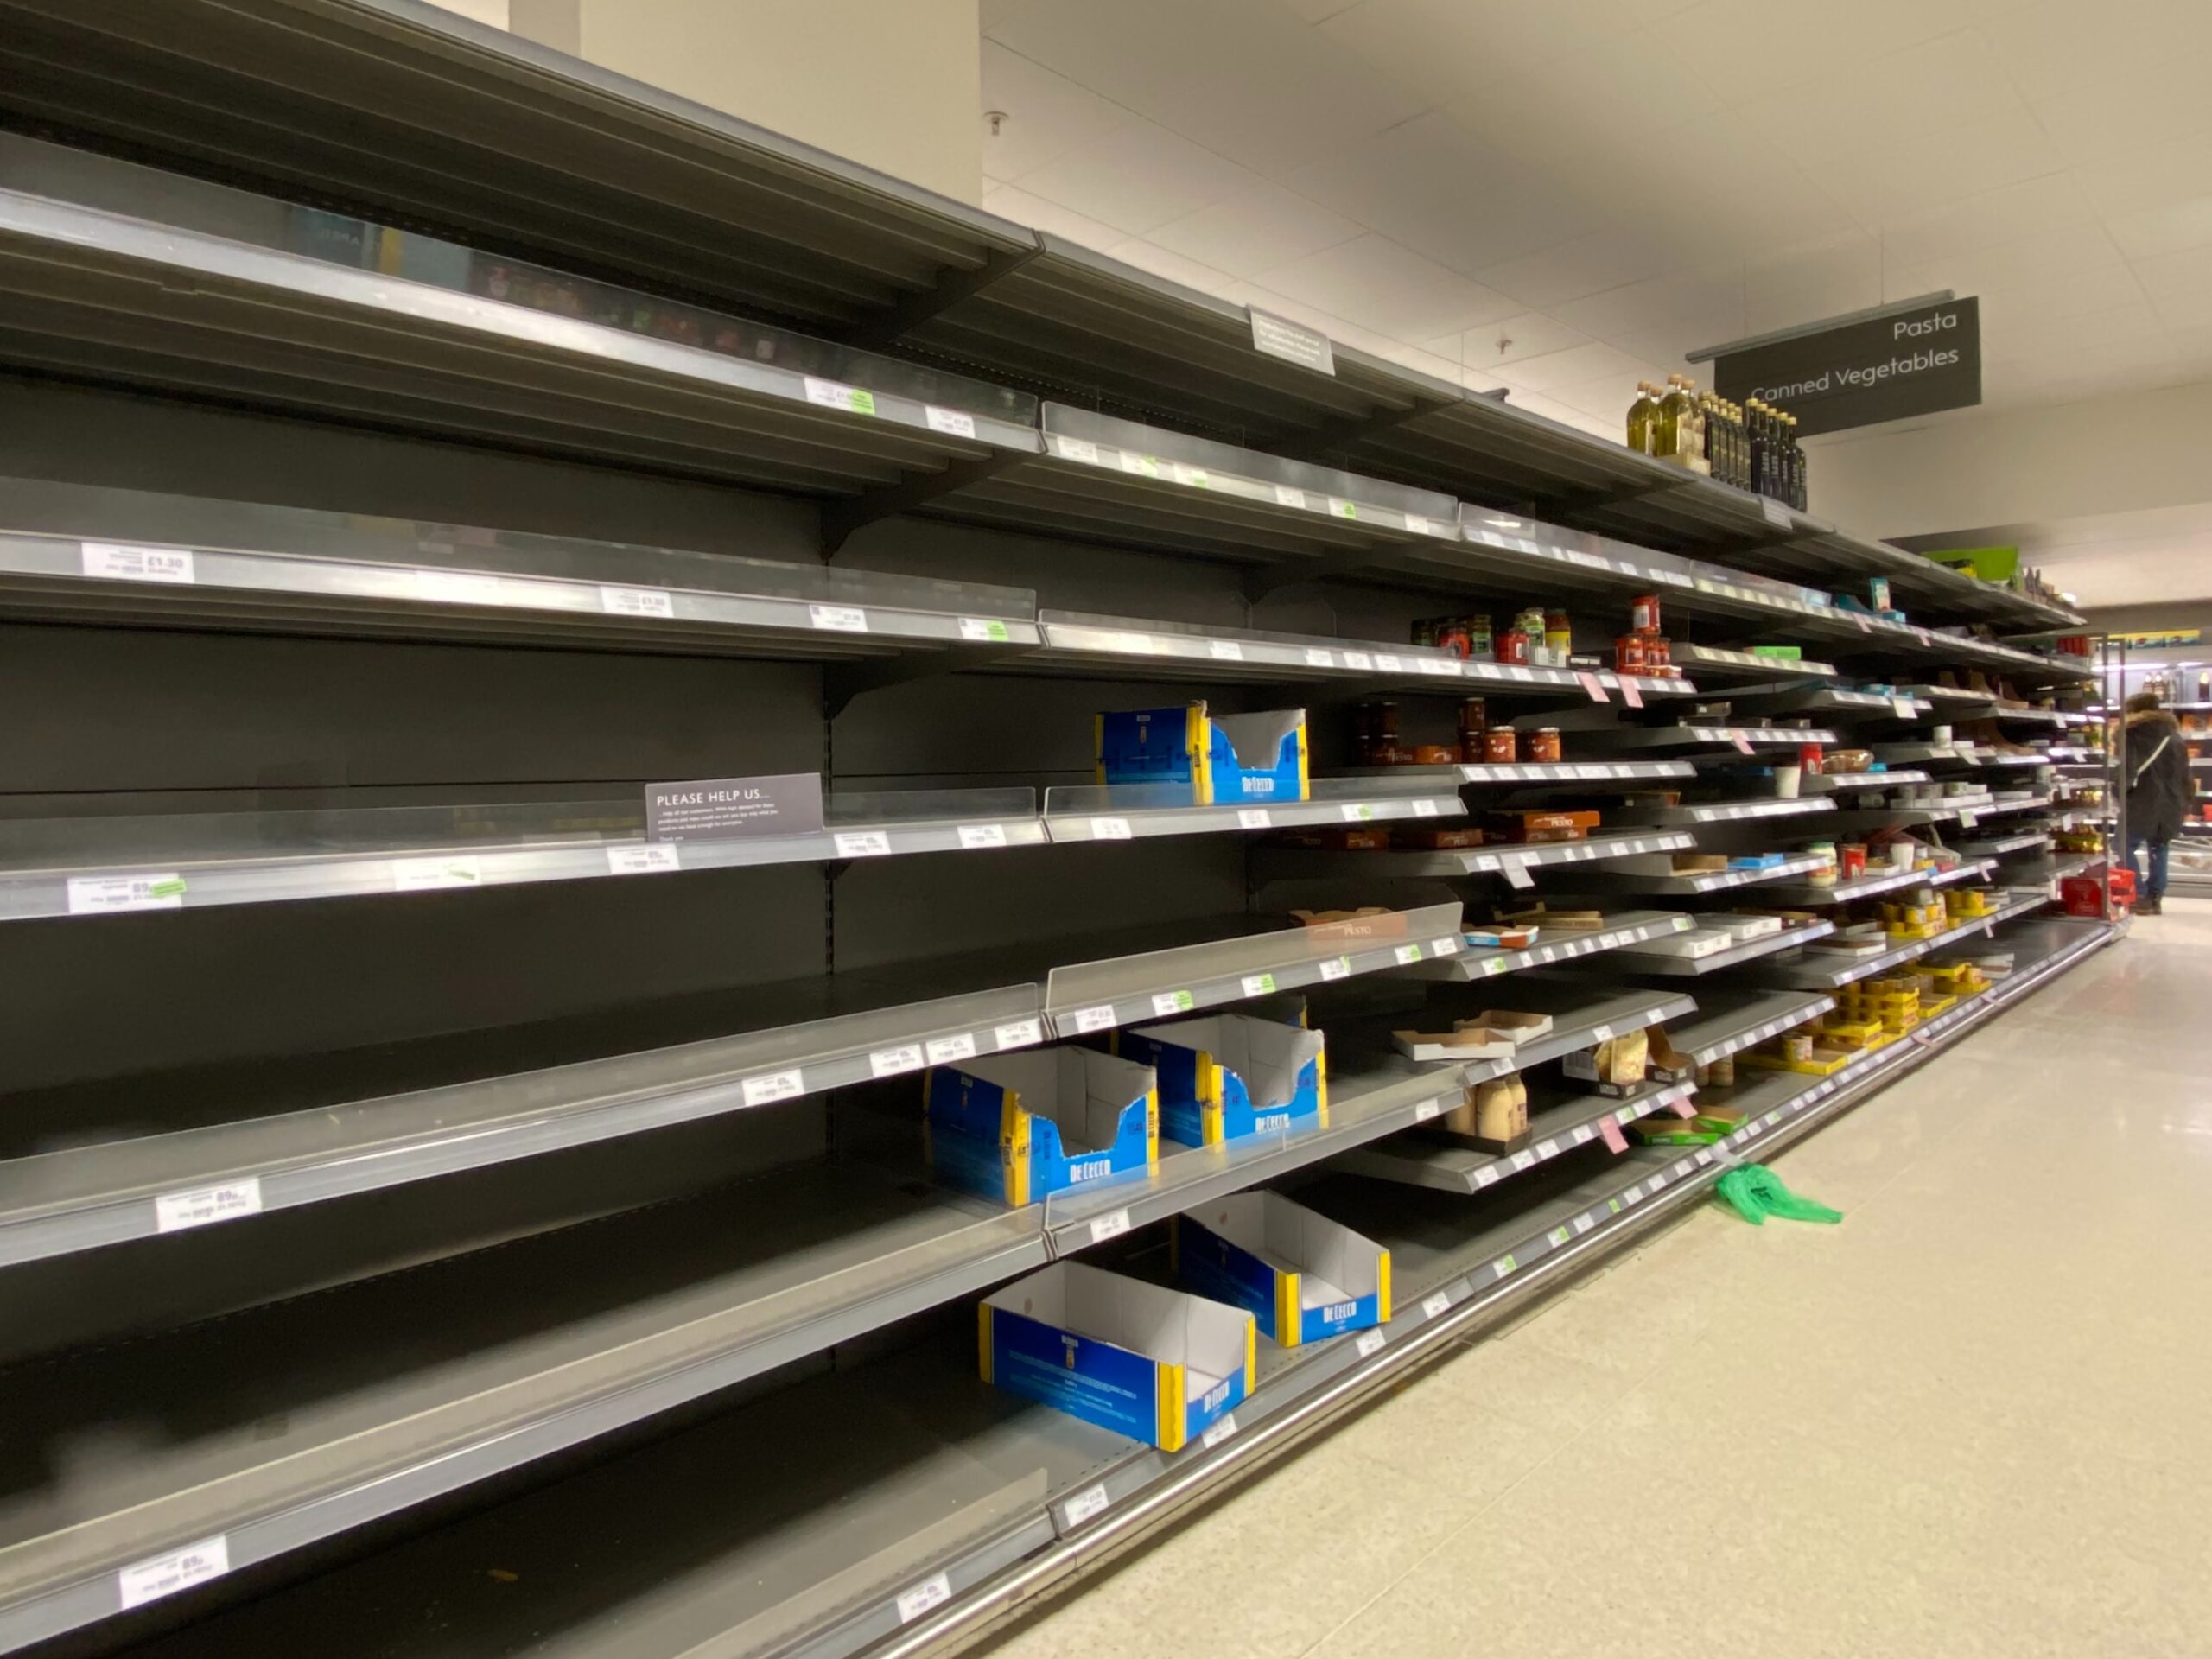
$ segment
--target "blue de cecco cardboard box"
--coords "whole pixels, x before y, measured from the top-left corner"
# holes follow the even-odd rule
[[[1158,1158],[1159,1108],[1153,1071],[1146,1065],[1086,1048],[1064,1046],[990,1056],[931,1068],[925,1078],[926,1139],[930,1160],[939,1180],[1018,1206],[1059,1191],[1146,1172]]]
[[[1325,1126],[1327,1120],[1326,1066],[1323,1033],[1239,1013],[1134,1027],[1114,1034],[1116,1052],[1154,1069],[1157,1078],[1162,1135],[1186,1146],[1214,1145],[1270,1133]]]
[[[1076,1262],[1061,1262],[1003,1288],[979,1305],[979,1354],[982,1378],[989,1384],[1172,1452],[1246,1399],[1256,1381],[1255,1320],[1243,1309],[1135,1280]]]
[[[1389,1251],[1357,1233],[1277,1193],[1264,1191],[1236,1194],[1176,1217],[1173,1245],[1178,1280],[1199,1295],[1249,1310],[1259,1328],[1281,1346],[1293,1347],[1389,1322],[1393,1310]]]
[[[1140,784],[1187,787],[1192,804],[1245,804],[1306,799],[1309,791],[1306,725],[1303,709],[1211,716],[1203,701],[1184,706],[1100,714],[1096,718],[1097,777],[1101,785]]]

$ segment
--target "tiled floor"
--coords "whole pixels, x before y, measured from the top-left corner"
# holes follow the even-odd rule
[[[1481,1341],[1363,1417],[1008,1634],[993,1659],[1103,1659],[1171,1653],[1342,1659],[1752,1654],[1932,1658],[2212,1655],[2212,902],[2173,901],[2167,913],[1777,1161],[1791,1185],[1848,1212],[1841,1227],[1746,1226],[1709,1207],[1504,1334]]]

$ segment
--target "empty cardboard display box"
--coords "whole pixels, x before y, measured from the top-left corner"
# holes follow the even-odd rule
[[[1387,1323],[1391,1317],[1390,1252],[1359,1234],[1274,1192],[1234,1194],[1175,1218],[1174,1247],[1177,1279],[1195,1294],[1251,1313],[1261,1332],[1283,1347],[1294,1347]]]
[[[1247,1397],[1256,1379],[1256,1325],[1251,1313],[1236,1307],[1071,1262],[1060,1262],[1003,1288],[979,1304],[979,1357],[982,1378],[993,1386],[1166,1451],[1177,1451]]]
[[[1320,1032],[1239,1013],[1138,1027],[1114,1033],[1116,1053],[1152,1070],[1157,1079],[1160,1132],[1169,1140],[1189,1147],[1217,1145],[1272,1133],[1288,1133],[1327,1124],[1325,1039]]]
[[[1065,1189],[1147,1172],[1158,1159],[1159,1113],[1155,1080],[1151,1067],[1085,1048],[1064,1046],[994,1055],[930,1069],[925,1081],[926,1141],[929,1159],[938,1179],[955,1187],[1020,1206]]]

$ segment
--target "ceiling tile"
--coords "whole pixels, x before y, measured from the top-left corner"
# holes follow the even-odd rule
[[[1153,239],[1167,247],[1222,269],[1249,274],[1284,264],[1363,234],[1366,228],[1276,184],[1263,181],[1252,188],[1160,226],[1153,232]]]
[[[1109,256],[1150,273],[1211,295],[1224,296],[1239,283],[1237,276],[1203,264],[1143,238],[1129,238],[1103,250]]]
[[[2062,173],[2066,163],[2025,106],[2015,106],[2008,111],[1935,131],[1910,135],[1881,132],[1859,135],[1805,165],[1811,178],[1866,225],[1874,225],[1955,200]]]
[[[2151,302],[2166,327],[2179,335],[2202,330],[2212,330],[2212,288],[2201,288],[2152,296]]]
[[[2212,245],[2212,194],[2113,217],[2104,226],[2120,252],[2132,260]]]
[[[1601,339],[1635,330],[1650,329],[1726,313],[1741,316],[1744,287],[1739,271],[1687,274],[1654,278],[1555,307],[1553,314],[1567,323]]]
[[[2039,287],[2125,265],[2121,252],[2103,225],[2086,222],[1987,248],[1973,250],[1913,265],[1894,265],[1890,271],[1889,297],[1903,298],[1946,289],[1964,296]]]
[[[2017,113],[2025,106],[1983,37],[1970,29],[1888,51],[1845,75],[1825,76],[1758,92],[1737,106],[1736,112],[1756,122],[1779,151],[1799,162],[1824,158],[1840,144],[1866,135],[1906,136]]]
[[[1474,271],[1478,280],[1534,308],[1545,308],[1664,273],[1674,262],[1669,249],[1653,238],[1630,230],[1605,229]]]
[[[1600,153],[1647,148],[1660,133],[1721,109],[1722,95],[1683,76],[1656,36],[1642,30],[1591,41],[1571,56],[1549,63],[1540,74],[1528,73],[1519,60],[1492,66],[1471,94],[1456,97],[1444,105],[1452,119],[1500,150],[1541,167],[1571,156],[1577,161],[1554,169],[1570,180],[1578,167],[1599,163]]]
[[[1330,41],[1432,104],[1447,104],[1509,67],[1521,72],[1576,55],[1611,35],[1629,32],[1640,22],[1633,5],[1617,0],[1368,0],[1323,23],[1321,31]]]
[[[1497,151],[1436,111],[1352,144],[1287,181],[1301,193],[1465,274],[1580,236],[1596,226],[1595,215],[1544,175]]]
[[[1851,3],[1775,3],[1775,0],[1705,0],[1669,19],[1664,33],[1678,54],[1725,88],[1764,92],[1832,77],[1846,67],[1956,31],[1970,22],[1961,0],[1852,0]]]
[[[1315,24],[1360,3],[1363,0],[1278,0],[1279,3],[1307,25]]]
[[[1530,391],[1552,393],[1560,388],[1602,377],[1641,376],[1651,374],[1651,365],[1604,343],[1593,343],[1515,362],[1495,370],[1497,378],[1508,384]]]
[[[987,177],[1018,182],[1024,175],[1077,148],[1096,142],[1139,119],[1135,114],[1063,77],[986,39],[981,49],[982,97],[985,111],[1003,111],[1008,117],[995,137],[985,125],[982,164]]]
[[[2091,78],[2117,79],[2154,72],[2160,60],[2212,47],[2212,12],[2195,0],[2113,0],[2112,3],[2088,6],[2077,0],[2042,0],[2042,3],[2022,7],[1981,24],[2000,62],[2023,95],[2031,102],[2063,96]]]
[[[1247,170],[1149,121],[1139,121],[1024,175],[1022,189],[1121,228],[1125,234],[1141,234],[1224,198],[1255,190],[1261,181]]]
[[[2212,289],[2212,246],[2202,246],[2156,256],[2135,262],[2132,268],[2145,292],[2152,298]]]
[[[2212,131],[2212,102],[2203,96],[2208,81],[2212,81],[2212,54],[2177,53],[2143,66],[2120,79],[2101,79],[2034,104],[2031,110],[2063,156],[2073,164],[2111,162],[2125,165],[2136,150]]]
[[[2212,133],[2163,143],[2141,145],[2123,158],[2082,168],[2077,171],[2086,194],[2103,214],[2117,215],[2171,204],[2212,193]]]
[[[1260,274],[1263,286],[1406,340],[1431,339],[1516,314],[1521,308],[1509,298],[1460,276],[1383,237],[1370,234]]]
[[[980,31],[986,35],[1011,20],[1030,3],[1032,0],[979,0],[978,24]]]
[[[1039,231],[1048,232],[1099,251],[1127,239],[1126,232],[1007,184],[987,181],[981,203],[984,210]]]
[[[1459,359],[1467,368],[1488,373],[1510,373],[1513,363],[1589,344],[1589,338],[1541,312],[1524,312],[1459,334]]]
[[[1756,293],[1746,290],[1745,328],[1752,334],[1798,327],[1877,306],[1883,302],[1879,275],[1864,270],[1847,270],[1825,279],[1810,282],[1794,289],[1764,287]]]
[[[1325,37],[1270,0],[1035,0],[993,33],[999,42],[1221,155],[1274,177],[1417,114],[1421,101],[1341,51]]]
[[[2076,226],[2096,219],[2098,213],[2081,183],[2071,175],[2061,173],[2009,185],[1884,220],[1880,232],[1891,262],[1910,265],[1969,251],[2001,245],[2064,226]]]

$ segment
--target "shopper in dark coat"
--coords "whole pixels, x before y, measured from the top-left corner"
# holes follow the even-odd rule
[[[2172,715],[2159,706],[2157,693],[2145,691],[2130,697],[2126,703],[2125,763],[2126,779],[2126,826],[2132,862],[2139,849],[2147,849],[2147,880],[2138,906],[2139,914],[2159,914],[2168,880],[2168,844],[2178,836],[2192,806],[2192,777],[2183,734]]]

